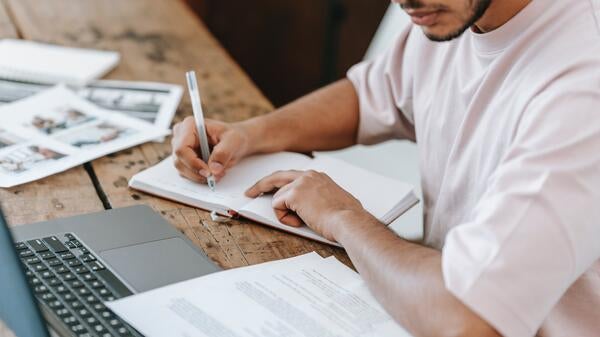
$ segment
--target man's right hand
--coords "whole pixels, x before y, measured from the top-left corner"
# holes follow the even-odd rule
[[[204,162],[199,155],[200,151],[200,143],[194,118],[190,116],[174,126],[173,131],[173,137],[171,142],[174,160],[174,164],[181,176],[199,183],[206,183],[206,179],[210,173],[218,180],[225,175],[226,170],[248,155],[248,151],[249,137],[242,127],[235,125],[207,119],[205,122],[209,144],[212,148],[211,155],[208,163]]]

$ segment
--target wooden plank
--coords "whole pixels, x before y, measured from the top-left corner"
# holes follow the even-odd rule
[[[103,206],[86,171],[80,166],[57,175],[35,182],[8,189],[0,189],[0,203],[9,224],[14,225],[33,222],[102,210]],[[7,38],[18,38],[18,30],[9,16],[5,3],[0,2],[0,37]]]
[[[68,0],[37,1],[33,0],[8,0],[23,37],[66,45],[117,50],[121,52],[122,60],[118,68],[108,76],[115,79],[162,81],[184,85],[184,72],[189,69],[197,69],[207,115],[212,118],[227,121],[235,121],[267,113],[274,108],[212,36],[205,27],[181,1],[119,0],[88,1]],[[149,204],[189,237],[223,267],[235,267],[292,256],[315,250],[325,256],[334,254],[349,265],[349,261],[343,250],[319,244],[246,221],[232,221],[226,225],[212,222],[205,212],[131,190],[126,185],[132,175],[156,163],[170,154],[169,140],[161,144],[151,143],[96,160],[93,167],[110,204],[115,208],[142,203]],[[192,113],[188,98],[185,96],[177,112],[177,121]]]

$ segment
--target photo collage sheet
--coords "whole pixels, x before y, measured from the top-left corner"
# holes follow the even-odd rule
[[[81,97],[101,108],[124,114],[130,117],[141,119],[162,128],[168,129],[174,116],[182,95],[182,87],[178,85],[162,83],[106,80],[99,80],[80,88],[69,88]],[[53,85],[13,79],[0,78],[0,106],[16,102],[53,87]]]
[[[156,121],[157,115],[151,116],[151,111],[155,111],[160,104],[151,105],[133,98],[121,101],[118,106],[114,99],[114,92],[87,88],[85,93],[76,93],[63,86],[57,86],[8,104],[0,105],[0,187],[10,187],[42,178],[65,170],[110,153],[166,136],[170,132],[164,127],[159,127],[151,123]],[[147,119],[137,113],[142,109],[134,109],[141,105],[147,106]],[[136,118],[131,117],[126,113],[120,113],[128,108],[136,113]]]

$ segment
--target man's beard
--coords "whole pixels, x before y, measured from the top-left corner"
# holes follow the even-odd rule
[[[440,42],[448,41],[456,38],[460,36],[468,29],[474,25],[485,13],[490,5],[492,0],[473,0],[477,2],[474,11],[465,24],[455,31],[451,33],[444,36],[438,36],[425,33],[425,34],[431,41]],[[405,3],[400,5],[403,9],[415,9],[422,8],[423,4],[418,0],[409,0]]]

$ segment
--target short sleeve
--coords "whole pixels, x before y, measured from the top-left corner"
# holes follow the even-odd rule
[[[410,65],[405,63],[407,46],[413,25],[407,25],[397,38],[394,45],[387,51],[375,59],[365,61],[354,66],[348,71],[347,76],[354,86],[358,96],[360,109],[360,119],[358,131],[357,142],[363,144],[372,144],[395,138],[415,140],[414,122],[412,116],[412,72],[403,69],[410,69]]]
[[[474,211],[472,221],[453,228],[447,235],[442,254],[443,274],[447,288],[464,303],[506,336],[533,336],[565,292],[600,256],[600,90],[597,78],[588,88],[551,90],[533,99],[523,116],[509,150],[488,183],[488,188]]]

